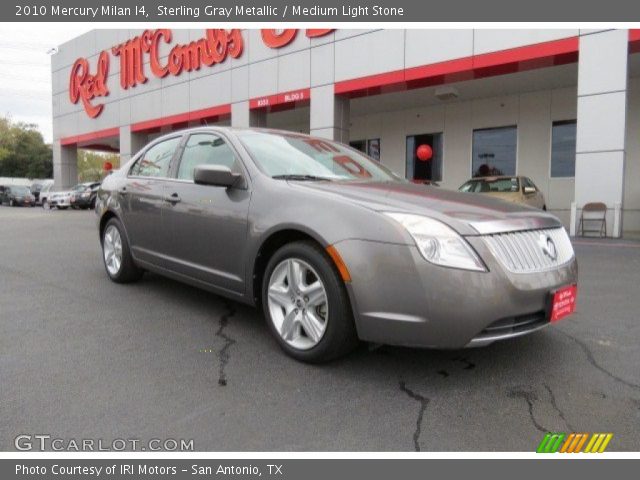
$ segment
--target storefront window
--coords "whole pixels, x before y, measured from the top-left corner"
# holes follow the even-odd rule
[[[366,154],[373,159],[380,162],[380,138],[375,138],[374,139],[358,140],[352,141],[348,144],[352,147]]]
[[[509,175],[515,175],[516,171],[517,143],[517,126],[508,126],[510,127],[493,128],[473,130],[473,143],[472,174],[474,177]]]
[[[443,137],[442,133],[433,133],[408,136],[406,140],[406,178],[418,183],[427,183],[441,181],[442,177],[443,141]],[[425,160],[420,160],[417,155],[417,150],[422,145],[428,145],[432,151],[432,158]]]
[[[575,177],[576,139],[576,120],[560,121],[553,122],[552,129],[551,171],[551,177]]]

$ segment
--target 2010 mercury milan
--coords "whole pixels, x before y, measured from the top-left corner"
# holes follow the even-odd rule
[[[359,340],[396,345],[442,348],[477,346],[535,331],[574,312],[576,295],[577,265],[570,240],[559,220],[545,212],[499,200],[407,182],[363,154],[340,143],[285,131],[204,127],[173,133],[156,139],[102,183],[96,206],[104,262],[109,278],[120,283],[138,280],[146,269],[261,308],[279,345],[291,356],[309,362],[327,361],[350,351]]]

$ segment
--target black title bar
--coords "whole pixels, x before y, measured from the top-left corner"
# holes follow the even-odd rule
[[[270,0],[133,0],[60,0],[56,1],[32,0],[17,0],[13,2],[0,2],[0,21],[9,22],[187,22],[355,22],[538,22],[632,22],[640,20],[640,3],[627,0],[583,0],[578,2],[574,0],[330,0]]]

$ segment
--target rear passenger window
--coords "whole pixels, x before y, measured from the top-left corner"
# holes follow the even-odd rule
[[[130,175],[134,176],[153,177],[168,177],[170,162],[173,155],[180,142],[181,137],[175,137],[157,144],[147,150],[131,169]]]
[[[178,173],[178,179],[193,180],[194,176],[193,172],[195,167],[201,165],[216,165],[228,167],[234,172],[238,172],[239,168],[234,154],[232,150],[224,140],[216,135],[203,133],[201,134],[192,134],[186,144],[183,151]]]

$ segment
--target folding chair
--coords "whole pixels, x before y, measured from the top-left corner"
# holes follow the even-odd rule
[[[584,205],[580,219],[578,234],[585,237],[585,233],[597,233],[600,237],[607,236],[606,216],[607,208],[606,204],[599,202],[591,202]],[[592,225],[597,222],[598,228],[593,227],[585,230],[585,225]]]

